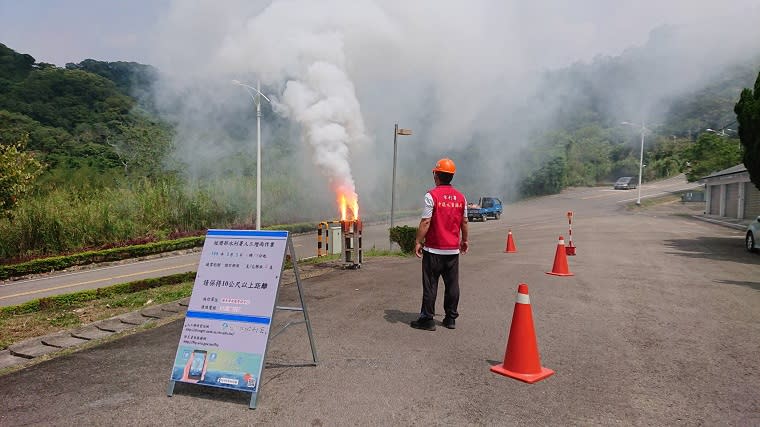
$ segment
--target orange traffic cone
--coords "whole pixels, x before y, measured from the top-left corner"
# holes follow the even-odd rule
[[[570,272],[568,267],[566,251],[563,236],[559,236],[559,240],[556,251],[555,256],[553,268],[551,272],[547,272],[547,274],[561,276],[573,276],[573,273]]]
[[[507,238],[506,247],[504,252],[507,253],[513,253],[517,252],[517,251],[513,238],[511,229],[509,229]]]
[[[531,384],[546,378],[555,372],[541,366],[535,333],[527,284],[521,283],[518,287],[518,292],[513,314],[504,360],[502,365],[491,366],[490,370],[495,373],[517,379]]]

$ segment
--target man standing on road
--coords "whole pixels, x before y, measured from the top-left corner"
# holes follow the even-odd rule
[[[446,157],[438,161],[433,169],[433,176],[436,187],[425,193],[423,213],[416,236],[415,253],[418,258],[422,258],[422,279],[423,291],[422,304],[419,318],[411,323],[412,328],[434,331],[436,327],[434,317],[439,277],[442,277],[445,285],[444,306],[445,316],[442,323],[446,328],[455,329],[455,320],[458,316],[457,310],[459,298],[459,254],[468,252],[468,229],[465,196],[450,185],[456,170],[454,162]]]

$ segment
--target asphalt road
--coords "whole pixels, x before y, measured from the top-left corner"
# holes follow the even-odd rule
[[[134,262],[126,262],[69,272],[56,272],[29,279],[0,282],[0,307],[20,304],[36,298],[102,287],[131,281],[192,271],[196,270],[200,257],[200,252],[191,252]],[[617,191],[607,188],[585,188],[566,191],[560,195],[543,198],[542,204],[551,207],[544,219],[550,223],[556,222],[556,213],[552,210],[568,199],[577,199],[575,208],[579,214],[593,213],[598,206],[613,206],[637,200],[637,190]],[[675,191],[695,187],[695,185],[686,183],[683,176],[663,181],[647,184],[642,187],[642,200]],[[363,234],[363,248],[389,249],[388,223],[364,225]],[[317,256],[316,232],[311,234],[293,236],[294,248],[299,259]],[[514,205],[506,206],[503,221],[516,225],[527,222],[541,221],[544,216],[531,216],[527,218],[520,218],[510,211]],[[401,219],[396,225],[416,225],[419,219]],[[558,205],[555,200],[563,201]]]
[[[196,271],[200,256],[200,251],[181,251],[181,254],[173,254],[135,262],[123,262],[71,272],[56,272],[29,279],[10,281],[0,284],[0,307],[20,304],[33,299],[54,295],[101,287],[138,280],[192,271]],[[362,245],[365,250],[375,247],[379,249],[389,249],[388,223],[367,225],[363,229]],[[299,259],[317,256],[316,231],[310,234],[293,235],[294,248]],[[419,219],[398,220],[397,225],[416,225]]]
[[[589,188],[509,205],[503,220],[471,224],[471,252],[461,258],[462,295],[457,330],[419,331],[407,325],[418,313],[421,294],[419,261],[415,258],[370,258],[360,270],[336,271],[307,280],[305,286],[320,362],[317,367],[305,366],[310,356],[304,327],[294,327],[271,342],[257,410],[247,410],[247,395],[180,384],[170,399],[165,392],[181,329],[181,321],[58,358],[0,377],[0,425],[169,425],[188,424],[271,425],[510,425],[515,424],[760,425],[760,256],[744,252],[742,232],[678,215],[679,205],[630,211],[623,202],[636,192]],[[542,365],[557,372],[532,386],[490,373],[491,364],[501,363],[519,282],[528,283]],[[573,277],[549,276],[558,236],[567,230],[566,210],[574,210],[573,235],[579,254],[568,261]],[[506,228],[512,227],[518,253],[504,254]],[[294,286],[282,288],[281,304],[295,304]],[[291,313],[277,316],[278,324],[298,315]]]

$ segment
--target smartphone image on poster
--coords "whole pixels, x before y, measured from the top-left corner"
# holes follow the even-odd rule
[[[188,372],[188,378],[195,380],[201,380],[203,376],[206,360],[207,355],[207,351],[203,350],[193,350],[191,356],[191,363],[190,368]]]

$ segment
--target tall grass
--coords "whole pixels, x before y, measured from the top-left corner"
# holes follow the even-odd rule
[[[13,213],[13,217],[0,219],[0,260],[58,254],[88,248],[149,237],[164,238],[173,233],[191,232],[213,227],[223,227],[236,223],[239,219],[230,206],[225,205],[213,196],[213,190],[198,188],[190,191],[168,182],[153,182],[144,180],[124,188],[76,189],[72,188],[57,188],[24,200]]]
[[[0,218],[0,262],[13,262],[36,257],[55,255],[123,243],[138,243],[201,231],[209,228],[254,227],[256,200],[255,181],[240,175],[192,183],[181,183],[171,180],[140,180],[118,187],[84,187],[74,184],[41,192],[22,201],[13,212],[12,218]],[[262,226],[332,219],[337,211],[332,193],[328,190],[321,193],[302,185],[286,172],[270,173],[262,183]]]

